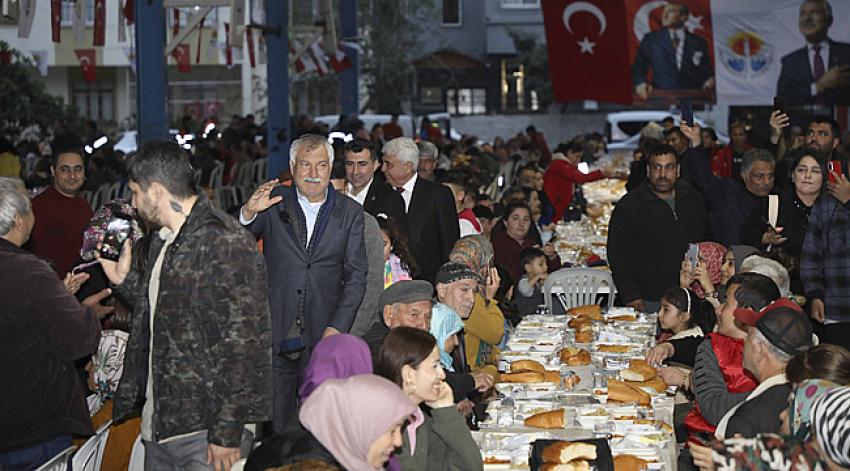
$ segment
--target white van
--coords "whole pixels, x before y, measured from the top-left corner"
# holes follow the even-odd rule
[[[398,124],[403,130],[404,136],[413,138],[418,134],[421,117],[414,118],[409,115],[398,115]],[[463,137],[450,126],[450,115],[447,113],[434,113],[426,116],[432,121],[439,124],[444,134],[450,129],[450,136],[452,140],[459,140]],[[375,124],[383,124],[391,122],[391,115],[387,114],[362,114],[357,116],[364,124],[365,129],[370,131]],[[325,115],[315,117],[313,121],[326,125],[330,131],[337,123],[339,119],[339,115]]]

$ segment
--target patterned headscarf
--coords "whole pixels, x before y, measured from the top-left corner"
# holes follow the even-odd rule
[[[450,353],[444,350],[446,341],[450,336],[459,332],[464,328],[464,324],[459,315],[453,309],[446,305],[441,303],[437,303],[433,306],[432,313],[430,332],[436,339],[442,365],[446,370],[454,372],[453,361]]]
[[[821,379],[810,379],[802,382],[797,386],[794,392],[794,400],[789,413],[789,419],[791,423],[791,432],[794,436],[800,434],[801,439],[807,437],[810,421],[811,407],[815,400],[830,390],[840,385],[830,381]]]
[[[697,244],[699,248],[699,263],[706,268],[710,278],[711,283],[716,286],[720,283],[721,275],[721,269],[724,257],[727,251],[726,247],[716,242],[701,242]],[[691,289],[701,298],[705,298],[705,292],[703,288],[697,281],[691,285]]]
[[[347,334],[339,334],[326,337],[317,343],[312,353],[308,364],[304,371],[304,376],[299,391],[299,399],[303,402],[320,384],[329,379],[342,379],[361,374],[369,374],[373,372],[371,353],[365,341],[358,337]]]
[[[832,461],[842,467],[850,467],[850,386],[841,386],[833,389],[817,398],[811,408],[811,427],[819,445]]]
[[[480,276],[482,281],[488,279],[488,272],[494,257],[494,250],[492,244],[485,236],[479,235],[470,235],[465,237],[458,239],[449,255],[449,261],[463,264],[467,266]]]

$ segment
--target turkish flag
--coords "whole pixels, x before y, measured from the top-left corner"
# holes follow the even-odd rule
[[[179,44],[172,52],[172,56],[177,63],[179,73],[191,73],[191,59],[190,46],[187,44]]]
[[[77,57],[84,75],[85,80],[89,82],[96,82],[96,53],[94,49],[75,49],[75,53]]]
[[[126,0],[126,2],[124,5],[124,15],[127,21],[128,26],[134,24],[134,7],[133,0]]]
[[[103,46],[105,43],[105,33],[106,13],[105,0],[95,0],[94,30],[93,43],[94,46]]]
[[[225,34],[226,38],[225,47],[226,65],[230,68],[233,64],[232,49],[230,45],[230,37],[229,30],[230,32],[230,27],[229,23],[225,22],[224,27],[225,25]]]
[[[543,0],[541,4],[543,11],[551,78],[556,101],[569,101],[591,99],[608,102],[630,104],[632,99],[626,24],[625,6],[622,1],[600,0]]]
[[[250,27],[246,27],[246,35],[248,52],[251,69],[256,66],[255,59],[255,53],[253,37],[252,29]]]
[[[180,28],[180,11],[178,8],[174,8],[173,11],[173,20],[172,37],[176,36],[179,34]]]
[[[59,43],[61,40],[61,16],[62,9],[61,0],[51,0],[51,20],[52,42]]]

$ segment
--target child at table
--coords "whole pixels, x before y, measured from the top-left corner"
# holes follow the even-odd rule
[[[513,301],[522,316],[535,313],[539,305],[545,304],[543,286],[548,276],[548,270],[546,256],[543,251],[537,248],[531,247],[523,249],[520,253],[520,261],[523,268],[523,275],[517,284]],[[563,315],[565,312],[563,307],[553,294],[552,305],[552,314]]]
[[[693,291],[687,288],[672,287],[661,297],[658,319],[659,325],[662,332],[657,339],[658,343],[673,339],[679,339],[689,337],[702,337],[713,330],[716,319],[713,307],[706,300],[702,299]]]
[[[397,223],[384,214],[378,214],[377,220],[382,233],[385,262],[384,277],[384,287],[385,289],[397,282],[412,279],[412,276],[416,274],[416,266],[411,253],[406,235],[401,231]]]

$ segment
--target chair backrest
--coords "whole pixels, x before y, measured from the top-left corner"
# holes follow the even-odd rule
[[[72,467],[73,471],[100,471],[104,451],[112,422],[111,420],[104,424],[97,430],[96,434],[87,440],[74,455],[72,461]]]
[[[264,158],[258,159],[252,163],[252,184],[257,185],[261,184],[267,180],[267,174],[268,157]]]
[[[64,450],[35,470],[38,471],[68,471],[69,459],[76,448],[72,446]]]
[[[567,302],[567,308],[596,303],[596,297],[604,283],[609,287],[608,308],[612,307],[616,290],[611,272],[589,268],[564,268],[549,274],[545,282],[543,289],[546,306],[552,313],[552,294],[554,286],[559,286],[565,295]]]
[[[215,165],[217,166],[211,171],[209,183],[210,187],[214,189],[222,186],[222,182],[224,166],[223,164],[219,165]]]

